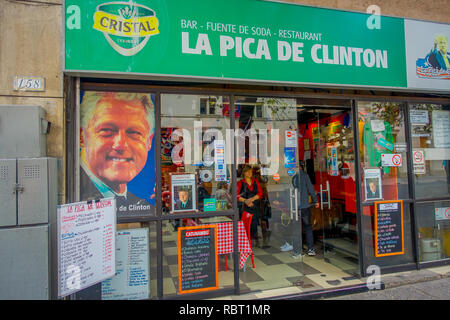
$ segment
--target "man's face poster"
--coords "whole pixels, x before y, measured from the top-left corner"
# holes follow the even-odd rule
[[[155,174],[154,135],[155,122],[154,109],[154,98],[153,94],[139,93],[83,91],[81,95],[80,117],[80,195],[82,200],[89,200],[114,196],[117,200],[117,216],[134,216],[153,215],[155,202],[154,198]]]

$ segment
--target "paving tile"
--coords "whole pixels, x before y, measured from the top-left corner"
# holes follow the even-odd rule
[[[259,255],[257,258],[262,261],[265,265],[273,265],[282,264],[284,263],[272,255]]]
[[[341,286],[357,285],[363,283],[363,282],[358,279],[345,281],[345,282],[338,277],[331,275],[327,275],[324,277],[321,276],[321,274],[314,274],[310,275],[306,275],[305,277],[310,279],[316,283],[320,286],[327,289],[331,288],[335,288]]]
[[[264,279],[251,269],[249,268],[247,268],[245,272],[241,271],[239,274],[239,278],[245,283],[257,282],[264,281]]]
[[[255,296],[260,299],[263,298],[267,298],[280,296],[296,294],[300,294],[303,292],[300,288],[296,287],[290,287],[286,288],[276,289],[271,290],[267,290],[261,293],[256,293]]]
[[[434,272],[441,275],[450,275],[450,266],[444,266],[440,267],[426,269],[432,272]]]

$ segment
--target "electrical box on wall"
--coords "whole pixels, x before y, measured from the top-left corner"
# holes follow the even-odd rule
[[[0,158],[38,157],[46,157],[46,135],[49,131],[50,127],[50,123],[46,120],[46,110],[39,106],[2,105],[0,105]]]
[[[0,217],[0,299],[50,299],[54,294],[56,274],[52,274],[51,266],[55,264],[56,254],[56,216],[58,200],[58,170],[56,158],[21,158],[17,159],[0,159],[0,199],[2,206]]]

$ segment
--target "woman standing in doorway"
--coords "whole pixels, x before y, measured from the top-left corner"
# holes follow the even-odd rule
[[[240,217],[244,211],[253,214],[251,225],[251,237],[258,240],[257,233],[257,229],[258,223],[260,216],[260,200],[263,194],[262,189],[258,181],[253,176],[253,169],[249,166],[245,166],[242,170],[242,174],[243,178],[237,184],[237,191]]]

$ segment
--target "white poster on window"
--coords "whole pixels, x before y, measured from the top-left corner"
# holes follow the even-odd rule
[[[429,117],[428,110],[417,110],[413,109],[411,110],[410,111],[410,120],[412,125],[428,125],[429,123]]]
[[[381,170],[379,169],[364,169],[364,182],[365,200],[367,201],[383,199],[382,185]]]
[[[149,270],[149,252],[148,231],[145,227],[138,229],[129,229],[119,230],[116,234],[116,275],[112,278],[102,282],[102,300],[131,300],[148,299],[150,294],[150,288],[149,283],[150,279]]]
[[[285,133],[285,146],[288,147],[297,147],[297,135],[296,131],[292,130],[286,130]]]
[[[425,174],[426,172],[425,158],[424,151],[423,149],[414,149],[413,152],[413,158],[414,174]]]
[[[381,157],[381,163],[383,167],[401,167],[402,165],[402,155],[400,154],[382,154]]]
[[[450,220],[450,207],[446,207],[442,208],[435,208],[435,214],[436,220]]]
[[[97,201],[72,203],[59,206],[57,210],[57,219],[58,233],[57,237],[58,259],[58,296],[63,297],[84,289],[114,276],[116,270],[115,257],[116,205],[116,198],[105,198]]]
[[[435,148],[450,148],[450,111],[436,110],[432,112],[433,133],[434,145]]]

